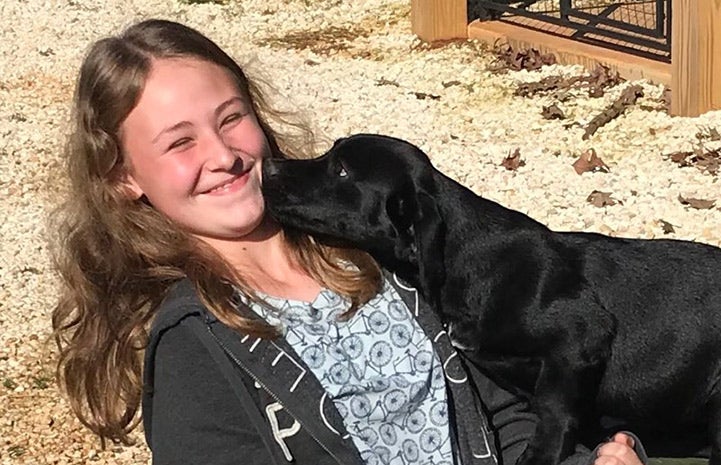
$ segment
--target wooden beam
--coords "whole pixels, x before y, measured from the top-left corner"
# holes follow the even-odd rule
[[[429,42],[440,40],[457,39],[467,39],[467,0],[411,0],[411,14],[412,32],[422,40]]]
[[[721,0],[672,0],[672,61],[671,114],[681,116],[697,116],[708,111],[721,108]]]
[[[671,85],[671,64],[632,55],[596,45],[579,42],[570,38],[575,30],[562,31],[559,27],[556,31],[558,36],[537,31],[530,28],[498,21],[481,21],[475,20],[468,25],[468,39],[476,39],[492,45],[498,42],[502,44],[507,43],[517,50],[525,50],[536,49],[543,53],[553,53],[561,64],[576,64],[584,66],[588,71],[595,69],[598,64],[606,65],[613,71],[617,71],[624,79],[629,80],[646,79],[657,84]],[[529,20],[528,26],[540,24]]]

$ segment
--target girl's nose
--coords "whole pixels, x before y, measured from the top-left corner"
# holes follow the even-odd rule
[[[209,139],[206,146],[207,153],[206,156],[206,166],[212,170],[220,170],[229,171],[238,163],[242,163],[235,149],[234,149],[225,141],[221,135],[213,134]]]

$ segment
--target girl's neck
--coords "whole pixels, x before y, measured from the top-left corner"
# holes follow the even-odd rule
[[[224,241],[210,243],[236,270],[249,286],[266,294],[278,297],[309,302],[313,301],[320,291],[321,287],[297,262],[291,251],[289,250],[282,231],[278,225],[271,220],[264,220],[252,234],[238,241]]]

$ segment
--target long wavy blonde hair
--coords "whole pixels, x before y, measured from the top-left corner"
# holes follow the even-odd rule
[[[304,124],[292,124],[285,113],[274,111],[237,63],[202,33],[181,24],[162,20],[147,20],[128,27],[121,35],[101,39],[92,45],[81,67],[74,98],[73,129],[65,150],[70,187],[66,201],[52,215],[54,261],[62,282],[61,297],[51,318],[59,351],[57,378],[79,420],[102,438],[128,443],[130,431],[138,424],[142,384],[142,357],[154,313],[172,283],[188,277],[203,303],[223,322],[242,333],[266,338],[278,336],[271,326],[242,317],[233,306],[234,287],[254,296],[252,289],[223,259],[142,200],[132,200],[123,189],[121,180],[125,167],[118,133],[122,122],[137,103],[154,58],[191,57],[209,61],[229,70],[242,93],[249,98],[267,137],[274,157],[305,157],[309,145],[299,146],[299,139],[286,137],[270,128],[269,121],[302,130],[300,134],[311,135]],[[352,302],[349,313],[372,297],[382,282],[377,264],[363,252],[326,246],[297,231],[283,231],[289,247],[300,265],[323,285],[343,295]],[[349,267],[342,262],[352,262],[356,267]]]

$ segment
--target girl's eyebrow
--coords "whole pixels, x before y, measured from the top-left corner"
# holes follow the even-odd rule
[[[181,121],[160,131],[152,140],[152,143],[156,143],[159,138],[165,133],[174,131],[181,128],[193,125],[188,121]],[[214,112],[217,117],[221,113],[229,106],[235,103],[244,103],[244,100],[238,96],[234,96],[222,103],[216,108]]]
[[[193,125],[188,121],[181,121],[171,126],[166,128],[161,131],[153,138],[152,142],[153,144],[157,142],[157,141],[163,134],[174,131],[183,127],[189,126]]]
[[[222,103],[216,108],[215,113],[216,117],[226,109],[226,108],[234,103],[244,103],[244,99],[238,96],[235,96]]]

